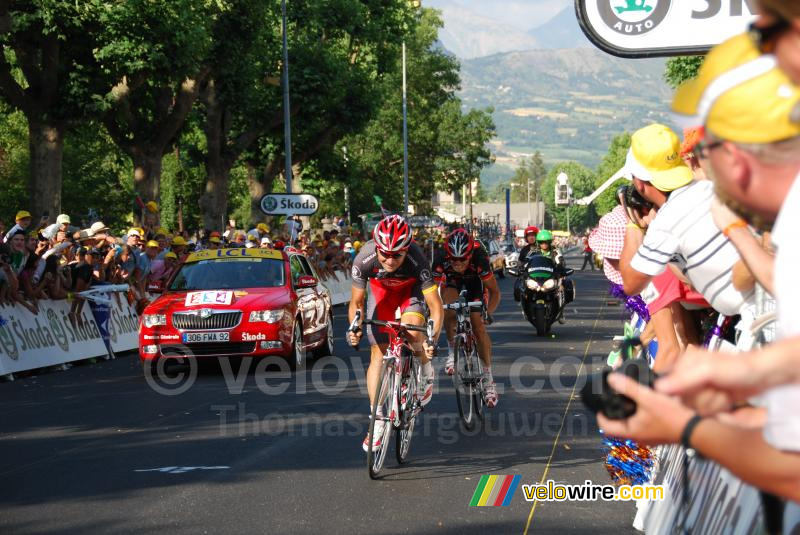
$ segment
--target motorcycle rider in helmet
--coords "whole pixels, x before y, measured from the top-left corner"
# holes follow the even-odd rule
[[[528,258],[532,255],[538,252],[537,239],[537,235],[539,231],[538,227],[534,226],[529,226],[525,229],[524,238],[527,244],[520,250],[518,260],[520,266],[524,266]]]

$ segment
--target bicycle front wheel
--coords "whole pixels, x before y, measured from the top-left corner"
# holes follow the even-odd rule
[[[379,380],[375,402],[372,411],[368,436],[367,465],[371,479],[376,479],[384,464],[387,455],[393,422],[392,421],[392,413],[394,409],[395,389],[395,375],[393,362],[390,360],[385,362]]]
[[[418,385],[418,379],[417,367],[413,360],[413,355],[408,352],[403,359],[409,359],[409,373],[404,375],[401,380],[401,395],[399,407],[399,416],[400,426],[396,435],[396,458],[399,464],[405,464],[407,461],[415,425],[417,408],[419,404]]]
[[[477,348],[473,346],[470,356],[470,360],[472,363],[472,367],[475,380],[474,382],[475,386],[473,393],[473,404],[477,417],[482,420],[484,419],[484,409],[485,405],[484,392],[484,380],[482,363],[477,352]]]
[[[469,431],[473,429],[476,421],[476,417],[474,401],[475,391],[475,372],[472,361],[467,353],[461,338],[456,338],[454,342],[453,353],[454,351],[454,371],[453,378],[459,412],[464,428]]]

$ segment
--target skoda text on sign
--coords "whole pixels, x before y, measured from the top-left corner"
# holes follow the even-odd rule
[[[261,197],[260,207],[263,212],[268,215],[303,215],[307,216],[316,213],[319,207],[319,201],[314,195],[308,194],[268,194]]]
[[[575,0],[576,15],[583,31],[594,45],[608,53],[622,57],[646,57],[700,54],[730,37],[743,32],[755,17],[755,0]]]

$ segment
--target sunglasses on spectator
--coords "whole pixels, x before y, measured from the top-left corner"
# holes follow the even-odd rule
[[[378,251],[381,256],[387,259],[393,259],[401,257],[405,255],[406,253],[405,251],[393,252],[387,252],[379,249]]]
[[[752,22],[748,29],[750,35],[754,43],[762,53],[769,53],[773,51],[776,39],[785,31],[790,28],[790,22],[778,14],[773,12],[766,13],[773,19],[772,23],[765,26],[759,26],[757,21]]]
[[[705,139],[700,141],[699,141],[695,147],[694,152],[700,157],[704,159],[708,159],[710,155],[710,151],[723,145],[724,141],[719,140],[715,141],[709,141]]]

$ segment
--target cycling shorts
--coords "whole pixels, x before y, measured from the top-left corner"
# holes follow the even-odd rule
[[[425,320],[425,303],[420,281],[413,279],[409,279],[388,287],[383,285],[379,280],[369,279],[369,294],[366,307],[366,318],[386,321],[396,321],[396,309],[400,309],[401,315],[408,314],[414,314]],[[389,344],[389,330],[383,327],[375,327],[371,325],[366,325],[366,332],[370,345],[383,344]]]
[[[466,301],[480,301],[485,302],[484,287],[480,278],[476,277],[459,277],[447,276],[445,284],[445,288],[454,288],[458,294],[465,289],[467,290],[466,297]],[[479,312],[480,308],[476,307],[472,307],[471,312]]]

